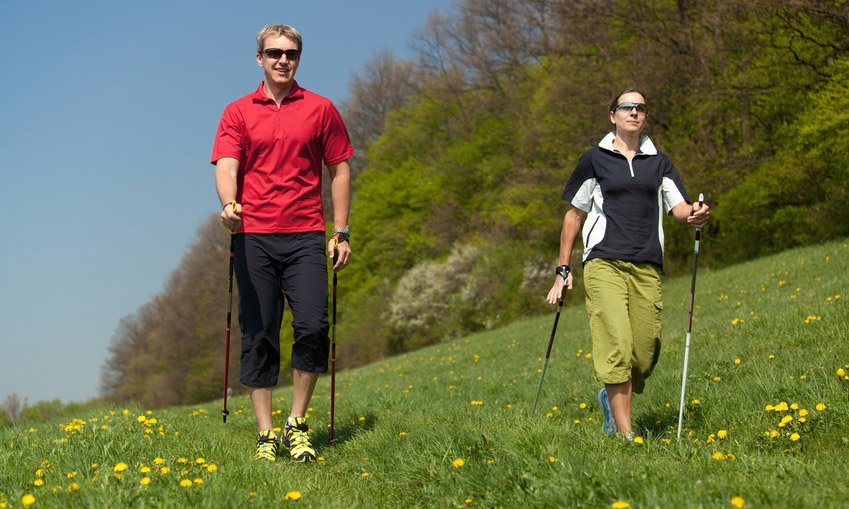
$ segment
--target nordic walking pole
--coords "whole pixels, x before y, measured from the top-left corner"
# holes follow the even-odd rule
[[[565,292],[568,281],[564,277],[564,287],[559,299],[553,327],[549,340],[540,378],[531,413],[531,417],[533,417],[537,406],[542,386],[554,340],[559,319],[563,304],[563,292]]]
[[[225,344],[224,386],[222,417],[225,424],[229,413],[227,409],[228,386],[229,374],[229,359],[231,326],[232,304],[233,277],[235,253],[235,231],[231,231],[229,254],[228,295],[228,303],[226,323]],[[231,204],[233,212],[236,213],[236,203],[234,200]]]
[[[685,401],[686,382],[687,376],[693,313],[697,270],[698,262],[701,228],[697,226],[695,236],[694,257],[689,304],[688,320],[685,347],[684,364],[683,368],[681,398],[679,406],[679,416],[677,432],[677,441],[681,439],[682,424]],[[699,194],[699,202],[700,208],[703,203],[704,197],[702,193]]]
[[[331,398],[330,405],[330,435],[329,440],[332,444],[334,440],[335,404],[335,375],[336,353],[336,324],[337,294],[337,273],[334,269],[332,279],[332,313],[331,336],[331,371],[330,394]],[[333,239],[335,240],[333,248],[334,254],[334,265],[338,258],[338,239]]]

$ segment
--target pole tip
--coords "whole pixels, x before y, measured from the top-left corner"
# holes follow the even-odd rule
[[[222,414],[224,424],[225,422],[226,424],[227,415],[228,417],[229,413],[227,410],[222,410],[221,414]]]

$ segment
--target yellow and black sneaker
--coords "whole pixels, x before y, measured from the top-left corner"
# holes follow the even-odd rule
[[[294,418],[290,418],[285,427],[282,439],[283,446],[289,449],[290,455],[293,461],[302,462],[308,462],[316,460],[316,453],[310,442],[308,434],[309,428],[304,417],[298,417]]]
[[[255,458],[272,462],[276,461],[276,458],[279,446],[279,439],[272,430],[265,430],[260,433],[257,441]]]

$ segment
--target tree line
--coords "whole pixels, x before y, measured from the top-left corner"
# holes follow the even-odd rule
[[[405,61],[388,52],[377,54],[350,82],[350,98],[341,108],[358,154],[353,164],[352,265],[339,275],[338,361],[345,368],[549,310],[542,299],[552,280],[565,204],[559,196],[581,153],[598,142],[609,129],[606,108],[615,91],[633,85],[648,95],[650,137],[675,162],[691,195],[705,194],[715,217],[703,237],[703,263],[720,266],[795,246],[848,235],[849,225],[845,204],[849,181],[849,8],[847,0],[703,0],[461,0],[448,12],[434,12],[414,38],[415,57]],[[117,326],[103,372],[102,394],[115,401],[137,401],[150,406],[193,403],[221,397],[228,235],[213,216],[198,230],[198,237],[160,293]],[[684,271],[692,252],[692,231],[671,223],[666,230],[666,274]],[[234,326],[231,366],[238,366],[239,334]],[[292,341],[288,315],[280,337]],[[237,368],[231,371],[232,389],[239,390]]]

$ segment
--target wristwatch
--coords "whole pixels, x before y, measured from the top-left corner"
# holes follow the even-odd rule
[[[564,281],[566,281],[571,271],[571,269],[569,265],[561,265],[555,268],[555,275],[559,275],[559,276],[563,277]]]
[[[338,237],[338,241],[341,242],[348,241],[350,237],[350,225],[347,225],[342,228],[333,227],[332,233]]]

